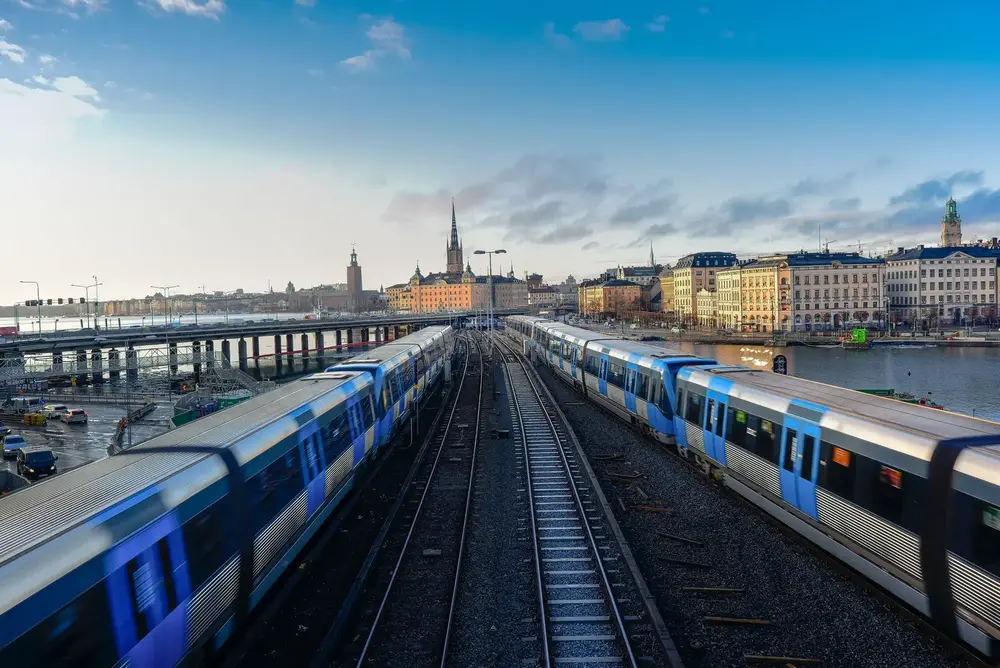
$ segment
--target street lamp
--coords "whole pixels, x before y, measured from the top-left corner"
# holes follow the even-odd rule
[[[39,337],[41,334],[41,312],[40,289],[38,281],[25,281],[23,280],[19,283],[26,284],[34,284],[36,287],[36,303],[38,311]]]
[[[96,280],[93,284],[89,285],[71,284],[71,287],[77,287],[85,290],[85,299],[87,303],[86,307],[87,327],[90,328],[90,306],[89,289],[94,287],[96,295],[98,285],[102,285],[97,280],[96,275],[92,277]],[[95,307],[94,314],[94,324],[97,328],[97,312]]]
[[[493,297],[492,264],[492,254],[506,254],[506,249],[497,249],[492,251],[480,250],[474,250],[474,254],[479,255],[488,255],[488,316],[489,322],[488,327],[490,342],[490,357],[492,360],[493,350]]]
[[[151,288],[163,291],[165,303],[165,322],[166,326],[169,326],[170,317],[169,316],[169,290],[176,288],[178,285],[163,286],[159,286],[151,285]]]

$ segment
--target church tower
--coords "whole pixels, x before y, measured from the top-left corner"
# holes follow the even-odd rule
[[[454,199],[452,205],[452,213],[450,238],[446,246],[447,252],[447,267],[446,272],[450,274],[462,274],[464,265],[463,260],[463,249],[458,236]]]
[[[350,263],[347,267],[348,309],[352,313],[358,313],[364,311],[363,296],[362,267],[358,264],[356,250],[352,244],[350,259]]]
[[[962,246],[961,219],[957,212],[957,203],[953,198],[949,198],[946,204],[946,213],[942,220],[941,227],[941,246],[944,247]]]

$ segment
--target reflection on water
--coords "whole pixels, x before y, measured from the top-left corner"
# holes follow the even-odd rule
[[[788,374],[854,389],[890,388],[919,395],[928,394],[946,409],[1000,422],[1000,386],[996,383],[1000,368],[1000,349],[992,348],[906,347],[878,348],[866,351],[851,351],[840,348],[796,347],[773,348],[766,346],[717,345],[671,342],[662,345],[717,360],[721,363],[739,365],[760,369],[770,369],[774,355],[783,354],[788,358]]]

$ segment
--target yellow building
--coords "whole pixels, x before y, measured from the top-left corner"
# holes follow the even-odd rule
[[[599,317],[603,316],[612,317],[624,317],[627,313],[639,310],[641,301],[642,287],[638,284],[623,280],[613,279],[602,283],[595,281],[585,281],[581,283],[578,289],[580,313],[586,316]]]
[[[787,264],[777,259],[764,259],[744,263],[741,268],[742,325],[752,331],[766,332],[781,328],[778,291],[779,273],[783,267],[787,273]]]
[[[736,257],[733,253],[717,252],[691,254],[680,259],[673,269],[675,310],[679,321],[693,325],[697,325],[697,295],[700,290],[716,291],[716,272],[736,264]]]
[[[718,292],[708,290],[703,288],[696,295],[698,326],[707,329],[714,329],[718,327]]]
[[[736,265],[730,268],[724,269],[717,272],[716,277],[717,292],[718,296],[717,303],[717,313],[718,327],[728,329],[739,330],[742,319],[741,272],[740,265]]]
[[[668,316],[675,315],[676,308],[675,303],[674,280],[673,269],[668,268],[662,270],[659,276],[661,295],[661,309],[664,314]]]

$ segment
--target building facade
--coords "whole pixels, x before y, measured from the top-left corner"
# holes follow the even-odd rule
[[[631,282],[614,279],[603,282],[597,281],[585,281],[579,284],[579,308],[582,315],[592,317],[621,317],[630,312],[638,310],[640,305],[642,289],[639,285]]]
[[[717,295],[717,315],[718,327],[728,329],[739,330],[742,322],[741,269],[740,265],[735,265],[730,268],[719,270],[716,275]]]
[[[357,255],[354,247],[352,246],[350,258],[350,263],[347,267],[348,310],[352,313],[358,313],[362,311],[362,297],[363,293],[362,270],[361,266],[357,263]]]
[[[707,252],[692,254],[679,259],[673,270],[673,279],[674,303],[678,319],[682,322],[693,325],[697,325],[697,295],[700,290],[716,291],[716,272],[734,265],[737,260],[735,254],[722,252]]]
[[[949,198],[946,204],[946,212],[942,220],[941,227],[941,247],[956,247],[962,245],[961,219],[957,212],[957,204],[953,198]]]
[[[809,330],[838,329],[871,324],[879,325],[885,321],[887,304],[885,294],[886,261],[881,258],[868,258],[855,253],[802,253],[783,256],[788,268],[792,292],[791,307],[791,328],[798,331]],[[784,314],[779,304],[779,313]]]
[[[452,212],[450,236],[446,244],[446,273],[450,274],[459,275],[463,272],[464,265],[462,244],[458,235],[454,199],[452,202]]]
[[[659,277],[661,296],[661,311],[667,316],[676,316],[675,295],[673,268],[665,268],[660,271]]]
[[[782,257],[754,260],[744,263],[740,268],[740,286],[741,292],[740,325],[741,329],[758,332],[768,332],[777,329],[789,329],[789,313],[782,313],[779,298],[778,286],[782,279],[780,274],[784,273],[784,286],[788,284],[788,265],[786,259]]]
[[[702,328],[709,329],[714,329],[718,327],[718,292],[708,290],[703,288],[696,294],[697,310],[697,325]]]
[[[997,261],[1000,251],[985,247],[975,246],[932,248],[918,247],[909,250],[899,249],[887,258],[887,284],[891,323],[930,328],[947,324],[955,325],[995,319],[997,303]]]

